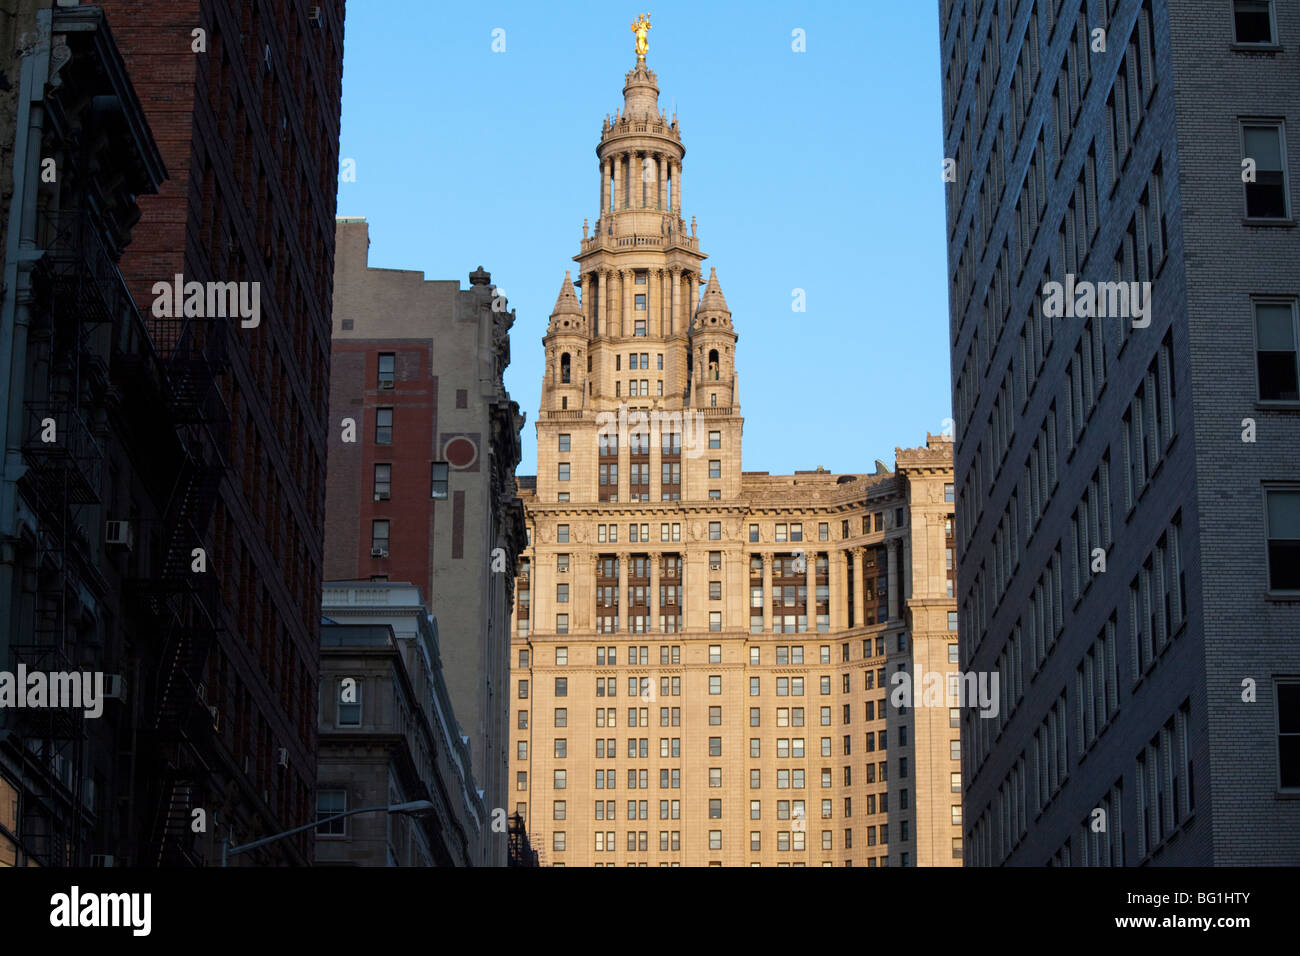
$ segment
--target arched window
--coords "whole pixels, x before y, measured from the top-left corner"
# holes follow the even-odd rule
[[[571,381],[571,366],[569,353],[563,353],[561,357],[561,384],[569,384]]]
[[[708,364],[708,378],[715,381],[719,380],[719,356],[716,348],[709,351]]]

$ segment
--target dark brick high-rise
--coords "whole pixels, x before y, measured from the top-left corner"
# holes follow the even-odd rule
[[[205,726],[142,761],[140,782],[171,808],[169,831],[179,845],[189,843],[185,808],[204,807],[214,828],[236,845],[301,824],[313,818],[327,396],[344,15],[343,0],[227,3],[216,0],[103,0],[170,176],[156,196],[140,200],[143,216],[121,268],[161,350],[185,355],[212,374],[212,389],[197,396],[191,437],[202,464],[186,487],[196,501],[195,536],[207,552],[218,608],[212,627],[195,627],[185,652]],[[152,286],[178,274],[187,281],[260,282],[261,325],[247,329],[231,318],[186,322],[151,317]],[[313,858],[309,835],[231,861],[304,864]]]
[[[967,865],[1280,865],[1300,863],[1300,396],[1297,363],[1300,242],[1295,215],[1300,159],[1300,8],[1282,0],[940,0],[946,156],[956,159],[956,181],[947,187],[962,670],[999,673],[1001,694],[996,718],[967,711],[963,727]],[[1142,309],[1126,306],[1118,284],[1150,284]],[[1055,284],[1076,290],[1064,315],[1049,307]]]

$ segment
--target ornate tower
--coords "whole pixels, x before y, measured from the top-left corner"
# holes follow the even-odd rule
[[[625,77],[623,109],[604,119],[596,151],[600,176],[599,211],[593,231],[584,223],[576,280],[566,275],[544,342],[547,358],[538,425],[538,502],[676,501],[729,495],[739,488],[741,427],[734,359],[736,336],[716,274],[711,274],[702,299],[696,299],[703,280],[694,220],[688,226],[681,214],[682,165],[685,151],[676,119],[659,110],[657,78],[644,61],[646,21],[637,22],[637,61]],[[613,419],[635,425],[639,412],[648,413],[649,460],[626,461],[630,441],[604,442],[597,455],[598,432]],[[670,457],[684,459],[665,472],[660,454],[666,448]],[[679,435],[682,450],[674,454],[676,439],[662,437],[666,430]],[[723,462],[721,476],[714,466],[711,476],[707,459]],[[708,430],[719,433],[707,450]],[[600,475],[597,457],[607,466]]]

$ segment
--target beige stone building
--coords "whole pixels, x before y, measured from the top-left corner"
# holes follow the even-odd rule
[[[656,77],[641,57],[626,78],[624,107],[600,131],[601,214],[581,243],[576,281],[566,275],[545,337],[546,365],[538,422],[538,475],[520,482],[530,541],[520,568],[512,631],[512,810],[525,816],[531,841],[546,865],[960,865],[959,716],[945,707],[887,707],[888,675],[956,671],[951,442],[931,435],[922,449],[898,449],[894,471],[877,460],[873,474],[837,475],[821,470],[782,476],[743,472],[735,329],[715,272],[703,279],[699,242],[680,214],[683,147],[676,120],[658,110]]]

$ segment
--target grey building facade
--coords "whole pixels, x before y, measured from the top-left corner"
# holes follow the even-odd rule
[[[1272,0],[940,0],[948,226],[961,669],[999,675],[997,716],[962,715],[966,865],[1276,865],[1300,862],[1300,408],[1297,366],[1300,241],[1293,188],[1300,163],[1300,7]]]

